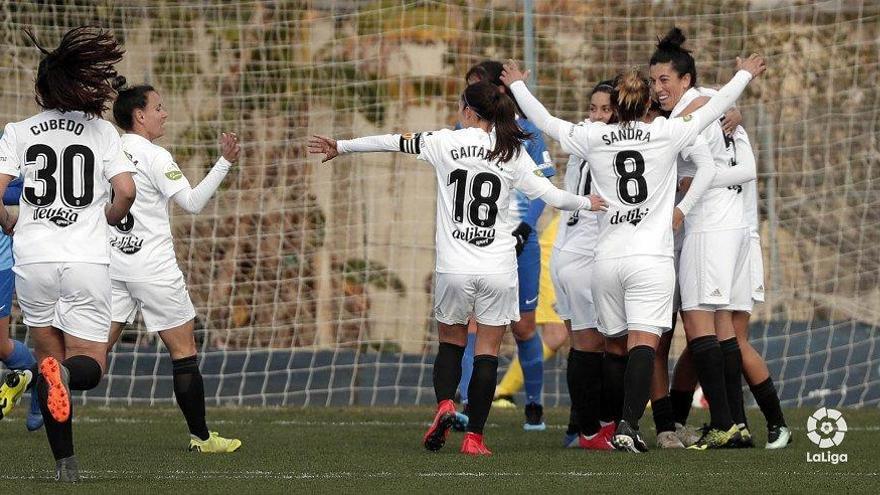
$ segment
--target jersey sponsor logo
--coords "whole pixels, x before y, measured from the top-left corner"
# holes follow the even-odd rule
[[[528,305],[536,302],[538,298],[538,296],[535,296],[535,297],[531,299],[527,299],[525,302],[526,305]]]
[[[722,295],[719,289],[716,288],[710,295],[712,297],[721,297]]]
[[[623,223],[629,223],[636,226],[646,217],[649,211],[649,208],[637,207],[622,214],[618,209],[613,215],[610,220],[611,225],[615,225]]]
[[[122,253],[128,255],[132,255],[140,251],[143,246],[144,240],[136,236],[130,235],[118,236],[120,237],[112,236],[110,239],[110,245],[118,250]]]
[[[63,228],[73,224],[78,220],[78,213],[71,209],[65,208],[36,208],[33,213],[33,220],[47,220],[59,227]]]
[[[533,171],[534,175],[538,176],[539,177],[546,177],[546,176],[543,170],[539,169],[534,169]]]
[[[131,161],[134,166],[138,165],[138,161],[129,153],[127,151],[123,150],[123,152],[127,158]]]
[[[175,181],[181,179],[183,176],[182,171],[174,169],[176,170],[171,170],[167,171],[164,175],[170,180]]]
[[[491,245],[494,241],[496,236],[496,230],[492,228],[468,227],[463,230],[457,229],[452,232],[452,238],[465,241],[478,247],[483,247]]]
[[[692,120],[693,116],[691,114],[687,114],[689,115],[686,115],[682,118],[684,122],[688,122]]]

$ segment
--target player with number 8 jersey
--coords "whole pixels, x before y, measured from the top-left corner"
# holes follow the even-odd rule
[[[492,454],[483,442],[483,429],[490,410],[497,377],[497,356],[505,326],[519,319],[517,264],[514,239],[506,228],[509,224],[509,202],[514,188],[560,209],[600,209],[605,203],[596,196],[580,197],[554,187],[524,150],[522,142],[530,136],[517,127],[513,102],[493,84],[483,81],[468,86],[462,94],[459,104],[460,130],[444,130],[414,134],[393,134],[340,141],[316,135],[309,143],[309,152],[325,155],[324,162],[344,153],[359,152],[398,151],[416,155],[433,166],[438,180],[434,306],[440,342],[433,375],[438,406],[434,421],[422,441],[427,450],[440,450],[456,416],[453,397],[461,376],[461,362],[466,342],[468,318],[473,315],[478,327],[473,372],[469,387],[469,421],[461,452],[472,455]]]
[[[676,187],[676,156],[686,147],[692,145],[699,132],[719,117],[742,92],[752,77],[764,71],[764,62],[754,54],[726,86],[700,110],[678,119],[658,118],[649,124],[644,122],[650,103],[650,82],[635,69],[620,75],[615,81],[617,95],[614,102],[619,124],[591,123],[574,124],[553,117],[528,90],[523,82],[525,75],[514,62],[509,63],[502,78],[510,87],[524,112],[541,130],[560,142],[564,151],[580,156],[587,161],[596,192],[608,201],[608,210],[600,219],[600,231],[595,250],[596,263],[592,288],[597,309],[599,330],[609,339],[625,337],[629,355],[625,377],[623,413],[612,443],[620,450],[643,452],[648,449],[638,432],[638,424],[648,400],[655,352],[662,332],[671,326],[674,282],[672,226],[676,207],[684,215],[709,187],[714,174],[706,167],[700,167],[689,192],[677,207],[674,203]]]

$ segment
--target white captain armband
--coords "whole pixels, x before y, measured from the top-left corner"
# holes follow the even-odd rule
[[[405,133],[400,136],[400,142],[399,146],[400,152],[412,154],[420,155],[421,133]]]

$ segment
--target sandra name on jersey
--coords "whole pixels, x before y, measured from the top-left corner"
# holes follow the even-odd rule
[[[62,118],[57,119],[53,119],[41,122],[39,124],[29,127],[34,136],[51,130],[62,130],[72,132],[78,136],[83,132],[84,128],[83,124],[70,120]]]
[[[637,141],[650,142],[650,132],[641,129],[629,127],[622,127],[607,134],[602,134],[602,140],[606,145],[610,145],[618,141]]]

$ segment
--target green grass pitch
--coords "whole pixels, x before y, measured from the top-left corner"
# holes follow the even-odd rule
[[[806,437],[807,409],[787,410],[787,418],[794,431],[794,443],[786,450],[652,451],[645,455],[567,450],[560,447],[567,410],[554,409],[547,411],[548,431],[522,432],[520,410],[492,410],[486,434],[487,444],[496,454],[489,458],[471,458],[458,453],[462,434],[452,433],[446,447],[439,453],[427,453],[419,443],[432,413],[428,408],[209,409],[209,426],[225,435],[243,439],[243,449],[231,455],[203,455],[186,452],[188,437],[181,414],[173,407],[77,407],[75,438],[83,481],[79,486],[61,486],[52,480],[54,464],[43,432],[27,433],[23,423],[24,402],[11,417],[0,422],[2,465],[0,476],[4,493],[212,493],[217,494],[397,492],[472,493],[473,489],[493,493],[672,493],[703,494],[734,493],[880,493],[880,409],[843,410],[850,431],[840,446],[827,451],[847,455],[847,463],[829,464],[807,462],[807,453],[823,452]],[[749,411],[759,447],[764,445],[766,432],[758,411]],[[641,426],[653,448],[653,424],[648,410]],[[693,413],[693,423],[706,419],[703,411]]]

